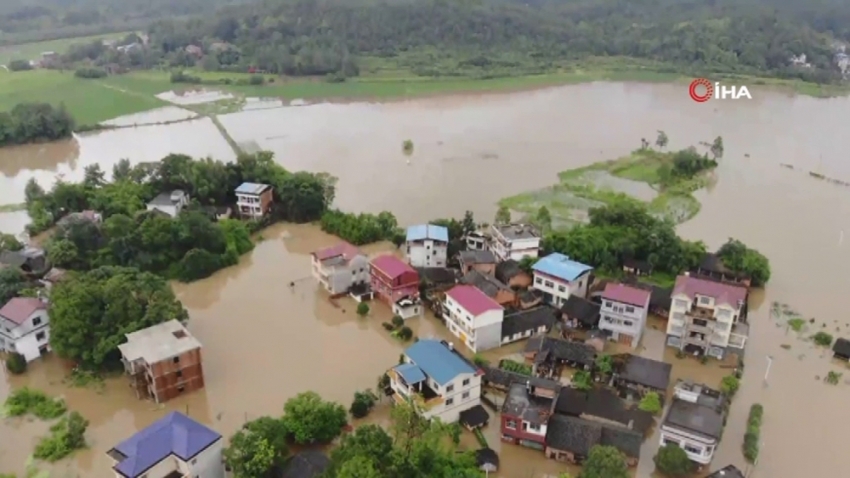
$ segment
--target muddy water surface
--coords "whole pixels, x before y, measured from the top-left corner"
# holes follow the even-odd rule
[[[714,468],[733,462],[743,467],[740,446],[750,403],[764,403],[763,450],[753,477],[840,476],[848,466],[842,438],[850,419],[843,411],[850,396],[848,385],[829,386],[815,379],[845,368],[767,317],[771,301],[787,303],[839,335],[850,326],[843,303],[850,257],[842,232],[850,242],[850,190],[808,177],[809,170],[850,180],[843,126],[850,121],[850,100],[819,100],[757,90],[753,101],[693,104],[679,85],[603,84],[599,83],[504,95],[462,96],[385,104],[320,105],[245,112],[222,117],[222,122],[237,142],[254,142],[274,152],[286,168],[327,171],[339,177],[337,204],[346,210],[393,210],[403,223],[461,214],[471,208],[481,220],[491,220],[498,198],[554,183],[556,172],[625,154],[661,129],[666,131],[675,149],[723,136],[726,149],[713,190],[697,194],[704,207],[696,218],[680,227],[681,234],[717,246],[734,235],[771,257],[773,274],[769,287],[752,308],[744,385],[735,401]],[[207,389],[167,405],[168,409],[186,410],[228,435],[247,417],[279,412],[286,398],[309,388],[346,404],[355,390],[373,386],[378,375],[396,360],[402,346],[380,329],[381,317],[359,322],[350,303],[338,310],[317,295],[309,279],[308,251],[334,242],[308,227],[280,226],[263,234],[267,240],[237,266],[199,283],[175,287],[191,314],[190,330],[204,343]],[[135,401],[124,381],[109,382],[104,393],[64,388],[58,361],[36,364],[24,377],[5,380],[5,389],[30,384],[67,397],[70,405],[91,419],[91,449],[59,465],[87,476],[106,476],[108,463],[103,453],[109,446],[164,413],[152,405]],[[212,128],[198,138],[170,132],[193,122],[145,132],[143,127],[93,137],[101,146],[93,161],[112,163],[122,156],[151,161],[183,145],[183,152],[229,159],[231,152]],[[498,431],[492,426],[487,432],[490,444],[502,450],[504,477],[542,476],[564,468],[534,452],[498,444]],[[44,424],[12,422],[0,426],[0,471],[21,471],[22,463],[8,457],[26,456]],[[678,360],[662,349],[663,336],[658,329],[648,334],[642,354],[674,361],[674,375],[716,382],[726,371]],[[19,202],[29,170],[20,166],[2,182],[3,202]],[[650,475],[655,444],[647,442],[638,476]],[[419,335],[444,333],[428,319],[419,321]],[[411,138],[416,148],[409,160],[400,151],[403,140]],[[774,359],[766,387],[763,382],[768,354]],[[133,155],[127,143],[155,153]],[[779,163],[792,164],[801,171],[779,168]],[[88,157],[84,138],[79,161]],[[388,311],[377,306],[374,315],[385,317]]]

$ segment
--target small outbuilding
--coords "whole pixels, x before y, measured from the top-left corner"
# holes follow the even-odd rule
[[[834,358],[840,359],[846,361],[850,361],[850,340],[842,338],[838,338],[832,348]]]

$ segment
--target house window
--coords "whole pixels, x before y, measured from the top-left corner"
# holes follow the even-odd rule
[[[40,332],[36,334],[36,340],[39,341],[43,341],[45,338],[45,332]]]
[[[469,392],[464,392],[462,395],[462,399],[464,399],[464,400],[469,398],[470,394]]]
[[[628,320],[625,320],[624,323],[624,325],[628,327],[632,327],[633,326],[633,322]]]
[[[566,287],[562,285],[559,285],[558,287],[558,291],[561,292],[566,292]]]
[[[554,283],[551,281],[545,281],[544,285],[549,288],[553,288],[554,287]]]
[[[701,296],[699,299],[699,303],[705,305],[710,304],[711,300],[709,297],[707,297]]]
[[[514,420],[507,420],[505,423],[505,428],[513,430],[516,430],[516,421]]]
[[[694,454],[701,454],[702,450],[698,448],[689,445],[685,445],[684,448],[686,452]]]
[[[176,375],[178,378],[183,376],[182,371],[178,370],[176,373]]]
[[[35,317],[37,318],[33,318],[32,323],[34,327],[39,325],[43,322],[42,321],[40,317]]]
[[[688,306],[688,302],[684,300],[678,299],[676,299],[675,302],[675,306],[681,308],[687,308]]]
[[[462,381],[462,386],[468,386],[470,383],[470,379],[466,379]]]
[[[679,446],[679,442],[675,440],[667,438],[666,439],[665,437],[663,441],[665,445],[670,445]]]
[[[630,306],[628,306],[625,308],[626,312],[630,313],[634,313],[635,312],[635,308]]]
[[[535,279],[535,283],[539,285],[543,283],[542,279],[538,277],[536,278]]]
[[[178,392],[183,392],[185,389],[186,388],[182,385],[181,385],[177,387]]]
[[[447,406],[451,406],[453,403],[453,398],[450,398],[446,400],[445,405]]]
[[[527,429],[533,431],[540,432],[541,430],[541,426],[537,424],[528,423],[528,425]]]
[[[612,307],[612,303],[609,301],[605,301],[604,305],[605,305],[606,308],[608,308]]]
[[[179,357],[174,357],[173,359],[173,363],[179,363]]]
[[[446,388],[446,392],[449,393],[453,391],[454,389],[454,385],[452,384],[453,385],[448,385]]]

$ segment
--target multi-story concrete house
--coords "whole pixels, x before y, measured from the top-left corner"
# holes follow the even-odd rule
[[[586,298],[592,267],[572,260],[560,253],[552,253],[538,260],[532,268],[534,280],[532,287],[542,292],[544,296],[544,301],[555,307],[559,307],[564,304],[571,295],[576,295],[582,298]]]
[[[497,257],[501,261],[512,259],[518,261],[525,257],[537,258],[539,254],[541,238],[540,233],[532,225],[518,224],[491,225],[491,236],[490,249]]]
[[[235,193],[237,200],[237,211],[241,217],[254,218],[258,218],[262,217],[270,212],[273,200],[273,190],[271,185],[246,182],[236,188]]]
[[[370,278],[372,290],[376,297],[391,306],[403,298],[415,299],[419,297],[419,275],[412,267],[396,257],[391,255],[382,255],[370,261]]]
[[[747,290],[744,286],[718,282],[711,280],[684,275],[677,278],[673,291],[667,329],[666,344],[690,354],[706,355],[720,359],[724,358],[727,352],[741,352],[745,347],[747,339],[747,327],[742,316],[746,308]]]
[[[418,412],[426,418],[437,418],[446,423],[458,422],[461,412],[480,406],[481,380],[483,372],[456,351],[450,343],[431,339],[421,339],[404,351],[404,363],[397,365],[389,370],[390,386],[394,392],[394,397],[398,402],[407,401],[412,403]]]
[[[599,329],[609,331],[611,340],[636,348],[639,343],[646,323],[651,295],[650,291],[629,286],[624,284],[614,283],[608,283],[601,296],[602,302],[600,313]]]
[[[687,454],[689,459],[701,465],[708,465],[712,460],[723,430],[726,397],[720,392],[709,388],[704,385],[687,382],[679,382],[674,389],[674,397],[665,415],[660,428],[661,434],[660,445],[673,444],[682,448]]]
[[[343,241],[337,245],[311,253],[312,269],[312,275],[325,290],[332,295],[343,294],[356,285],[367,285],[370,281],[370,273],[369,260],[358,248],[347,242]]]
[[[138,331],[126,334],[127,342],[119,346],[126,373],[131,376],[131,385],[140,399],[152,399],[158,404],[176,397],[185,392],[190,392],[205,387],[201,357],[201,345],[178,320],[172,320],[167,322],[152,326]]]
[[[22,355],[27,362],[31,361],[50,351],[49,340],[50,329],[49,324],[49,316],[46,302],[41,299],[33,298],[16,297],[11,299],[0,310],[0,352],[15,352]]]
[[[171,192],[164,192],[155,197],[152,201],[148,203],[146,207],[148,211],[158,211],[176,218],[189,203],[190,198],[183,190],[175,190]]]
[[[528,381],[527,383],[519,382],[513,383],[509,388],[501,410],[501,437],[502,441],[537,449],[544,450],[546,438],[548,421],[553,412],[554,402],[560,389],[560,385],[548,386],[541,383]]]
[[[415,267],[445,267],[447,259],[447,252],[449,237],[447,228],[430,224],[412,226],[407,229],[406,244],[406,251],[409,264]]]
[[[483,274],[494,276],[497,263],[496,255],[492,251],[484,250],[466,250],[459,253],[458,259],[462,275],[466,274],[473,270],[475,270]]]
[[[207,427],[178,412],[170,413],[109,450],[107,454],[113,461],[114,478],[225,478],[225,472],[222,454],[224,441],[221,435]]]
[[[444,304],[446,324],[452,334],[459,338],[462,343],[473,352],[477,352],[499,347],[502,339],[502,324],[504,317],[504,308],[473,285],[458,285],[447,291]]]

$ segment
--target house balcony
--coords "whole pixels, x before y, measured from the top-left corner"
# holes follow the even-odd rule
[[[711,320],[715,320],[715,312],[713,308],[708,308],[700,306],[694,305],[688,313],[688,315],[696,319]]]
[[[697,334],[689,333],[682,337],[683,343],[696,345],[702,347],[706,347],[708,344],[710,335],[704,334]]]
[[[733,348],[744,349],[748,338],[746,335],[731,333],[729,339],[728,346]]]
[[[689,321],[686,326],[686,331],[695,333],[704,334],[709,337],[714,331],[714,324],[705,320],[697,319],[697,321]]]
[[[394,397],[397,402],[402,402],[410,400],[421,410],[427,411],[443,403],[445,399],[439,395],[424,382],[417,383],[411,386],[406,384],[402,377],[393,369],[389,369],[388,374],[391,380],[390,385],[395,392]]]

